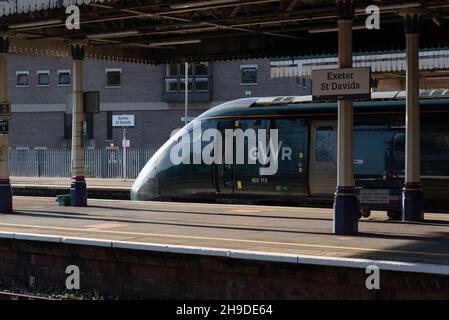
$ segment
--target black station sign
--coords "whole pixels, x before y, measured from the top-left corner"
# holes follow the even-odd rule
[[[9,120],[11,116],[11,104],[8,102],[2,102],[4,103],[0,103],[0,120]]]
[[[5,120],[0,120],[0,134],[8,134],[9,132],[9,122]]]

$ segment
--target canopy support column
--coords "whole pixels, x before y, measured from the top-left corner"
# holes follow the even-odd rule
[[[353,100],[338,100],[338,152],[337,175],[337,185],[334,201],[333,231],[335,234],[346,235],[358,233],[358,217],[359,203],[354,184],[353,171]],[[352,32],[352,27],[354,15],[354,0],[337,0],[337,12],[339,28],[339,68],[352,68],[352,51],[353,47]]]
[[[406,80],[406,135],[405,182],[402,197],[402,221],[420,221],[424,219],[423,200],[423,194],[420,176],[420,117],[419,94],[419,36],[420,12],[411,12],[403,14],[404,23],[406,38],[406,55],[407,59]]]
[[[70,190],[71,206],[87,206],[87,192],[85,178],[85,165],[84,134],[83,128],[84,120],[83,91],[83,62],[85,55],[85,44],[75,43],[77,44],[71,44],[71,52],[73,60],[73,100],[72,123],[72,137],[71,160],[71,164],[72,178]]]
[[[12,212],[12,193],[9,175],[9,133],[7,132],[8,128],[9,115],[6,115],[6,118],[2,118],[1,121],[6,123],[6,132],[4,131],[0,132],[0,213],[8,213]],[[0,35],[0,104],[9,105],[8,94],[8,56],[11,38],[6,35]]]

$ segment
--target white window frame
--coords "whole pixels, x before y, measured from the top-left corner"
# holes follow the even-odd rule
[[[71,70],[58,70],[58,84],[56,84],[60,87],[68,87],[72,85],[72,75]],[[60,84],[59,82],[59,78],[61,73],[69,73],[70,77],[70,83],[68,84]]]
[[[16,149],[15,147],[16,151],[29,151],[29,147],[16,147]]]
[[[48,149],[47,147],[39,146],[41,147],[37,146],[39,147],[34,147],[33,150],[36,151],[47,151]]]
[[[123,87],[123,76],[122,78],[123,73],[122,68],[109,68],[105,69],[105,88],[112,89],[118,89]],[[120,72],[120,85],[118,86],[109,86],[107,83],[107,76],[108,72]]]
[[[37,72],[36,70],[37,83],[36,87],[49,87],[50,85],[50,70],[38,70]],[[41,75],[42,74],[48,74],[49,80],[49,84],[43,85],[39,84],[39,75]]]
[[[16,71],[16,87],[20,88],[24,88],[29,87],[30,83],[30,80],[29,71]],[[22,74],[26,74],[28,78],[28,84],[26,85],[18,85],[17,80],[19,75],[24,75]]]
[[[246,68],[255,68],[257,71],[257,81],[253,83],[247,83],[241,82],[240,84],[243,86],[251,86],[258,85],[259,73],[258,69],[258,65],[256,64],[248,64],[244,65],[240,65],[240,80],[242,80],[242,70]]]

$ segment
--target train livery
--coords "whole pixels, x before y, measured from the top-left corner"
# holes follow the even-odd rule
[[[336,186],[337,166],[337,106],[336,102],[322,103],[313,103],[311,97],[277,97],[273,98],[249,98],[228,102],[208,110],[175,134],[156,152],[143,169],[132,187],[131,198],[135,200],[198,201],[245,203],[257,204],[274,203],[306,204],[321,203],[331,203]],[[405,92],[372,93],[371,102],[354,102],[354,172],[356,181],[375,179],[381,186],[386,176],[403,179],[405,162]],[[420,98],[421,124],[421,173],[426,207],[447,207],[449,203],[449,90],[439,92],[437,97],[433,94]],[[254,156],[261,152],[259,132],[266,132],[263,137],[269,145],[272,133],[276,132],[280,151],[275,154],[278,162],[274,172],[262,173],[271,164],[266,161],[252,161],[249,135],[241,146],[246,161],[238,161],[238,152],[234,152],[237,142],[230,146],[223,140],[221,148],[216,148],[209,154],[214,161],[196,161],[214,139],[201,139],[201,133],[216,132],[226,136],[227,132],[239,129],[243,132],[255,131],[257,142]],[[173,149],[183,142],[189,154],[179,161],[173,161]],[[200,135],[195,134],[195,126],[201,129]],[[273,159],[268,147],[264,153]]]

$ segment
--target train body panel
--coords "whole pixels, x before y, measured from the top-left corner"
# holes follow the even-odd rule
[[[309,203],[314,201],[331,200],[335,191],[337,164],[337,112],[335,103],[275,105],[257,105],[255,98],[233,101],[207,111],[170,138],[152,158],[142,171],[132,188],[131,197],[137,200],[166,200],[227,201],[253,203],[285,202],[292,203]],[[395,100],[354,103],[354,171],[356,179],[381,178],[387,171],[401,178],[404,174],[405,102]],[[433,206],[449,206],[449,99],[426,99],[421,101],[422,145],[421,168],[425,200]],[[273,174],[261,175],[261,168],[267,170],[270,164],[250,163],[249,159],[259,158],[261,135],[265,129],[268,152],[271,139],[270,134],[275,128],[279,143],[277,171]],[[211,144],[217,137],[203,138],[212,129],[223,137],[239,129],[244,134],[239,146],[237,136],[229,146],[224,138],[221,148],[211,150]],[[237,158],[236,147],[244,151],[244,162]],[[248,144],[252,137],[258,142],[256,150]],[[251,130],[256,133],[254,137],[249,136]],[[213,160],[204,162],[205,156]]]

